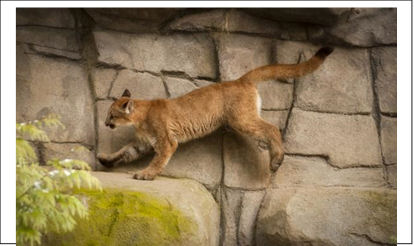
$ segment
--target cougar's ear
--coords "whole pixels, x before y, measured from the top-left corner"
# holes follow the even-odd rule
[[[131,97],[131,94],[129,90],[127,89],[125,89],[121,97]]]
[[[125,112],[126,114],[130,114],[128,113],[132,112],[133,107],[134,105],[134,101],[130,99],[130,100],[127,101],[122,104],[122,108]]]

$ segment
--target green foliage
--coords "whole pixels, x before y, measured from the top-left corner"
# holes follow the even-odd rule
[[[100,190],[100,185],[98,180],[89,174],[90,166],[84,161],[68,159],[62,160],[48,160],[45,167],[40,166],[35,152],[29,141],[37,141],[48,142],[49,139],[46,133],[42,128],[51,127],[64,127],[56,115],[50,115],[42,119],[16,124],[16,199],[17,245],[24,245],[29,244],[31,245],[40,244],[42,235],[49,232],[63,233],[72,230],[76,224],[75,217],[86,218],[88,214],[87,209],[77,196],[72,193],[78,189],[96,189]]]

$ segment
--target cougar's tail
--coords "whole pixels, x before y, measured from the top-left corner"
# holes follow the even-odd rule
[[[327,56],[333,52],[333,48],[329,47],[325,47],[318,50],[316,54],[310,59],[306,61],[299,64],[276,64],[260,67],[249,72],[239,78],[239,81],[243,81],[255,83],[272,79],[283,79],[299,77],[307,74],[312,72],[318,68],[323,62]]]

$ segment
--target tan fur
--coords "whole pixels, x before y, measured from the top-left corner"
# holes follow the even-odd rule
[[[326,56],[333,51],[329,48],[323,48],[313,57],[304,63],[293,65],[281,65],[277,64],[261,67],[251,71],[234,81],[219,83],[198,89],[178,98],[149,100],[130,99],[130,92],[126,90],[121,98],[115,101],[110,107],[106,121],[106,125],[112,127],[123,125],[132,125],[136,128],[137,143],[133,143],[112,154],[99,154],[98,158],[103,165],[110,167],[118,164],[132,161],[153,150],[155,154],[153,159],[147,168],[134,174],[135,179],[152,179],[162,171],[177,148],[178,144],[207,135],[223,125],[229,126],[240,134],[251,136],[258,141],[265,143],[268,147],[272,165],[277,166],[282,162],[284,153],[281,135],[279,129],[261,118],[259,109],[257,104],[259,100],[256,86],[258,82],[271,79],[296,77],[304,75],[313,71],[321,65]]]

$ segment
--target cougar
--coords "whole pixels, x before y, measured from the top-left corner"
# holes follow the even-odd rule
[[[211,133],[222,126],[227,126],[241,134],[249,136],[267,146],[270,156],[270,166],[274,171],[279,166],[283,159],[284,153],[281,134],[278,128],[260,117],[261,105],[261,99],[256,88],[257,83],[272,79],[285,79],[303,76],[316,70],[333,50],[329,47],[323,47],[310,60],[297,64],[276,64],[260,67],[253,70],[233,81],[218,83],[194,90],[178,98],[148,100],[132,99],[130,91],[126,88],[121,97],[115,101],[110,107],[104,124],[112,129],[118,126],[131,125],[135,128],[137,141],[124,146],[121,150],[111,154],[98,153],[98,159],[105,167],[112,167],[119,164],[133,161],[150,152],[156,152],[148,167],[133,174],[133,178],[137,179],[152,180],[163,170],[176,150],[179,144],[194,139],[199,138]]]

